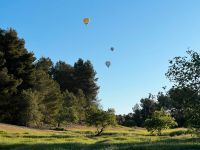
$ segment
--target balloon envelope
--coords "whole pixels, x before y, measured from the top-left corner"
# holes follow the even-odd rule
[[[106,61],[105,63],[108,68],[110,67],[111,63],[110,61]]]
[[[83,22],[86,26],[90,21],[90,19],[88,18],[84,18],[83,21]]]

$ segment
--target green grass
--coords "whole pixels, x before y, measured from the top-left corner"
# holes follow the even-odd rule
[[[151,136],[145,129],[141,128],[131,128],[121,127],[111,128],[107,129],[103,135],[99,137],[95,137],[94,134],[95,129],[86,127],[75,127],[67,128],[66,131],[43,130],[39,130],[21,127],[3,124],[0,124],[0,149],[7,150],[7,149],[14,150],[63,150],[67,149],[84,150],[91,149],[110,150],[119,149],[148,150],[199,150],[200,146],[199,139],[187,133],[187,129],[182,128],[167,130],[163,132],[163,136]]]

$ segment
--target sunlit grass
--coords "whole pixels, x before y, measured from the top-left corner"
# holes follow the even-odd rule
[[[57,149],[102,149],[106,148],[115,149],[165,149],[168,147],[168,149],[182,149],[190,147],[192,149],[200,149],[199,139],[189,134],[185,134],[170,136],[169,135],[174,132],[186,133],[187,129],[183,128],[165,130],[163,133],[163,136],[153,136],[148,133],[145,129],[141,128],[133,128],[121,127],[109,128],[105,131],[103,135],[98,137],[94,136],[95,128],[81,126],[77,126],[66,128],[66,131],[42,130],[33,129],[15,126],[10,125],[0,124],[0,148],[5,149]]]

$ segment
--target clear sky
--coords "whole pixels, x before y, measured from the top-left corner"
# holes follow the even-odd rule
[[[49,57],[55,62],[59,60],[63,60],[72,65],[78,58],[88,59],[91,60],[97,73],[98,81],[100,88],[98,96],[104,109],[115,108],[117,114],[122,114],[131,112],[135,103],[139,102],[142,97],[147,97],[149,92],[155,94],[166,85],[169,89],[170,85],[168,80],[165,76],[169,64],[168,60],[179,55],[183,56],[188,47],[189,47],[199,52],[200,46],[200,0],[0,0],[0,27],[5,29],[11,27],[16,29],[20,37],[25,39],[27,49],[34,52],[37,58],[42,56]],[[83,17],[90,17],[91,23],[86,27],[82,22]],[[112,64],[109,70],[105,65],[105,60],[110,60]],[[111,52],[109,47],[114,47],[115,51]]]

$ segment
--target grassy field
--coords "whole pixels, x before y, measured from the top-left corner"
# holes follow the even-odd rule
[[[31,149],[36,150],[58,150],[73,149],[77,150],[98,149],[112,150],[119,149],[148,150],[200,150],[200,141],[197,137],[187,134],[187,130],[183,128],[167,130],[163,132],[163,136],[150,136],[146,130],[142,128],[128,128],[124,127],[108,128],[103,135],[99,137],[95,137],[94,134],[95,129],[93,128],[78,126],[68,128],[64,131],[46,130],[40,130],[22,127],[4,124],[0,124],[0,149],[7,150],[7,149],[14,150],[27,150]]]

